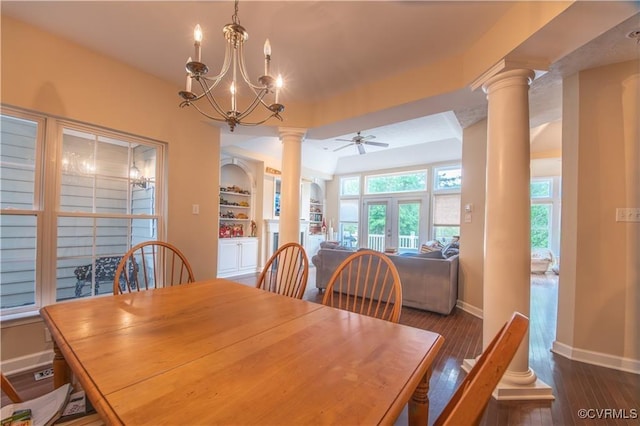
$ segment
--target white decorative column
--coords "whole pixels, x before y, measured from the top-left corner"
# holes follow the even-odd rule
[[[306,133],[306,129],[294,128],[279,128],[279,135],[283,145],[281,185],[281,205],[279,225],[279,246],[289,242],[299,242],[300,238],[300,227],[301,169],[302,151],[301,147],[303,139]]]
[[[529,86],[534,77],[534,71],[527,69],[510,69],[490,76],[481,84],[488,100],[487,160],[485,224],[485,249],[483,287],[483,348],[487,346],[515,310],[529,317],[530,304],[530,142],[528,96]],[[494,393],[495,399],[553,399],[551,388],[537,379],[536,375],[529,367],[529,334],[527,333],[507,371]]]

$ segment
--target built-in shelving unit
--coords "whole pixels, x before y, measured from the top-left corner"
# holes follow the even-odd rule
[[[324,219],[324,207],[322,191],[319,186],[315,184],[311,184],[310,190],[309,219],[310,223],[309,228],[309,234],[313,235],[318,234],[322,234],[327,230],[323,230]]]
[[[259,241],[255,234],[255,222],[253,205],[254,199],[251,188],[250,168],[246,164],[228,163],[223,162],[221,168],[219,198],[219,215],[218,219],[219,235],[218,260],[218,277],[227,277],[247,273],[256,272],[258,264],[257,257]]]
[[[219,204],[220,204],[219,231],[219,237],[224,238],[251,236],[251,229],[250,224],[251,220],[251,194],[249,191],[237,186],[220,187]]]

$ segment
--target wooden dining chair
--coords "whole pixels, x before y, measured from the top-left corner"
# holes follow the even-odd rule
[[[113,288],[114,295],[131,292],[195,282],[194,276],[190,264],[182,252],[177,248],[169,243],[158,241],[146,241],[131,248],[122,258],[116,270]]]
[[[439,416],[434,423],[434,426],[445,425],[478,425],[487,406],[493,392],[508,367],[523,339],[528,329],[529,319],[516,311],[510,319],[500,330],[477,360]]]
[[[302,299],[305,291],[308,278],[309,268],[309,262],[304,248],[299,243],[291,242],[283,245],[273,254],[264,267],[257,281],[256,287],[265,290],[286,296]]]
[[[338,267],[328,282],[323,300],[324,305],[330,306],[398,323],[402,306],[402,290],[400,277],[394,264],[385,254],[371,250],[360,250],[347,257]]]
[[[20,396],[15,388],[7,378],[4,373],[0,372],[0,381],[1,389],[13,403],[19,403],[24,401]]]

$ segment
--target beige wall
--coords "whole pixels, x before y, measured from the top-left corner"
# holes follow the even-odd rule
[[[461,194],[461,202],[462,212],[458,295],[458,299],[469,312],[480,314],[483,307],[483,275],[484,253],[484,222],[486,178],[487,121],[487,120],[485,119],[463,130],[463,152],[462,157],[463,179]],[[472,203],[471,223],[465,222],[464,206]]]
[[[168,199],[167,226],[167,240],[183,250],[190,261],[197,279],[214,278],[217,268],[217,236],[215,219],[218,215],[219,130],[203,122],[193,110],[179,109],[179,88],[125,65],[3,16],[2,21],[2,103],[75,120],[166,142],[168,147],[167,195]],[[1,360],[46,350],[50,344],[45,344],[42,322],[32,324],[8,328],[3,323]],[[192,204],[200,204],[200,215],[192,215]],[[20,336],[20,345],[15,344],[15,336]]]
[[[563,163],[562,259],[559,289],[557,336],[554,346],[563,345],[584,355],[593,352],[635,361],[637,367],[640,358],[640,340],[638,336],[638,286],[640,223],[615,222],[616,207],[640,207],[640,144],[638,136],[638,120],[640,64],[637,60],[584,71],[565,80],[564,86]]]

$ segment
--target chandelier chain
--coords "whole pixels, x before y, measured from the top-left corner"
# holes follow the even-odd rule
[[[238,16],[239,4],[239,0],[235,0],[234,9],[234,13],[232,16],[232,22],[239,25],[240,23],[239,17]]]

